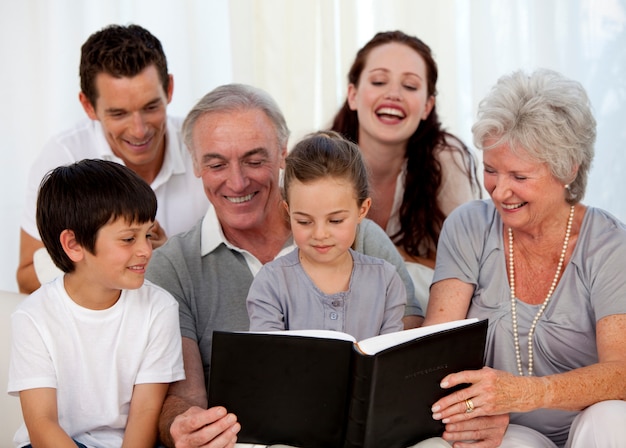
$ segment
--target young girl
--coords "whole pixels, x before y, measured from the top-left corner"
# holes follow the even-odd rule
[[[358,340],[403,329],[402,319],[406,302],[406,290],[394,266],[383,260],[358,253],[351,249],[360,225],[371,205],[368,189],[367,173],[358,147],[331,130],[312,134],[297,144],[287,156],[284,177],[284,204],[289,216],[296,250],[265,265],[256,276],[248,294],[247,303],[251,331],[317,329],[342,331],[350,334]]]

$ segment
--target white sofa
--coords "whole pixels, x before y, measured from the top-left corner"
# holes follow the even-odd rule
[[[9,396],[7,392],[8,370],[11,341],[10,336],[10,316],[17,305],[25,296],[14,292],[0,291],[0,358],[1,362],[0,375],[0,416],[1,420],[0,427],[0,448],[8,448],[13,447],[12,441],[14,434],[23,421],[21,411],[19,400],[17,397]]]

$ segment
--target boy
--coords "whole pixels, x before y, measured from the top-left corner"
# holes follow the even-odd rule
[[[37,204],[37,225],[45,246],[55,263],[65,274],[44,285],[25,300],[12,315],[12,346],[8,392],[15,395],[19,394],[25,423],[14,437],[15,446],[94,447],[152,447],[156,444],[158,418],[169,383],[184,379],[177,302],[164,290],[144,280],[144,274],[152,253],[151,230],[155,220],[157,201],[153,190],[134,171],[114,162],[90,159],[54,169],[44,179],[40,187]]]

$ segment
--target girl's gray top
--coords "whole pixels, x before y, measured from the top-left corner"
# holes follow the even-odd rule
[[[299,248],[290,253],[264,265],[254,279],[247,298],[247,307],[250,318],[250,331],[323,329],[345,332],[360,340],[378,335],[403,330],[402,320],[406,303],[406,289],[394,266],[384,260],[349,250],[353,260],[353,266],[348,290],[332,294],[323,293],[305,272],[299,259]]]

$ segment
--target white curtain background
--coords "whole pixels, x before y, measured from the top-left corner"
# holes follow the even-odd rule
[[[175,82],[174,97],[168,112],[183,116],[201,96],[218,85],[230,82],[250,83],[268,91],[282,107],[292,131],[291,144],[308,132],[327,126],[345,96],[347,71],[356,51],[378,31],[399,29],[419,37],[430,45],[440,68],[438,108],[443,124],[471,145],[471,128],[478,102],[501,75],[519,68],[549,67],[581,82],[591,96],[598,124],[596,154],[585,203],[604,208],[626,222],[626,157],[622,148],[626,145],[626,0],[201,0],[25,0],[0,2],[0,214],[0,289],[15,291],[20,221],[27,170],[47,139],[85,116],[78,102],[78,69],[80,45],[91,33],[111,23],[137,23],[147,28],[162,41]]]

